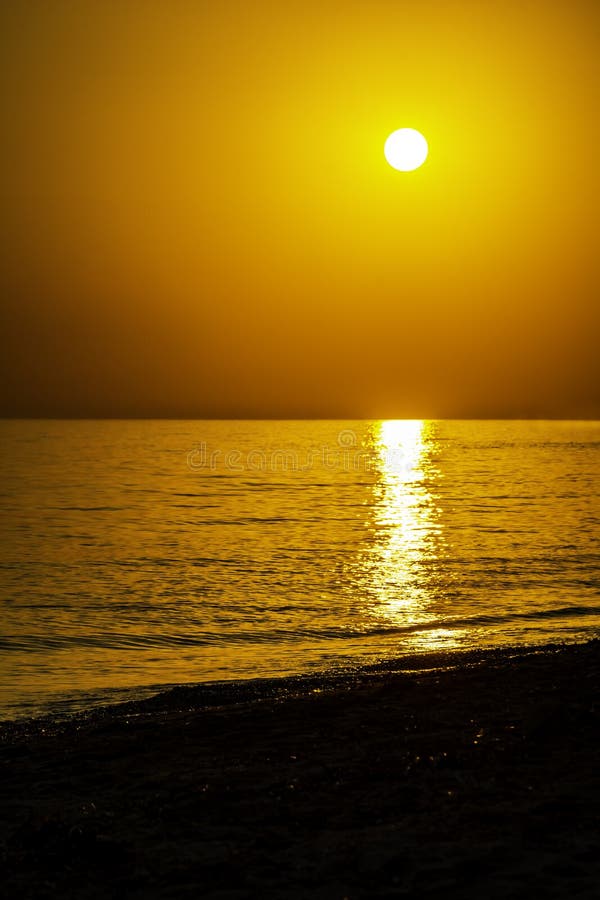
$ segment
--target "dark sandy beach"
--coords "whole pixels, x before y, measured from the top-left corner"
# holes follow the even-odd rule
[[[597,897],[600,890],[600,782],[597,765],[599,641],[582,645],[430,656],[333,676],[286,679],[220,687],[179,688],[152,699],[99,710],[62,722],[5,723],[1,730],[1,851],[5,897],[134,898],[319,898],[424,897],[432,898]]]

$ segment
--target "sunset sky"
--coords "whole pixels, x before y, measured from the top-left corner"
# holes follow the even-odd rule
[[[312,417],[600,417],[598,274],[598,76],[600,5],[592,0],[510,0],[503,2],[268,0],[34,0],[0,6],[2,96],[1,404],[1,414],[35,416]],[[386,163],[382,148],[389,133],[406,125],[422,131],[429,144],[429,159],[414,173],[397,172]]]

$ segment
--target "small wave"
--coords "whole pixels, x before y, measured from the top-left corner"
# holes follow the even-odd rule
[[[189,632],[165,634],[149,633],[107,632],[95,634],[67,634],[51,636],[47,634],[31,634],[0,638],[0,649],[7,651],[34,652],[58,651],[82,647],[104,649],[161,648],[244,645],[253,644],[298,643],[308,640],[342,642],[349,639],[356,640],[440,630],[465,629],[500,626],[520,621],[538,621],[552,619],[571,619],[600,616],[600,606],[569,606],[560,608],[534,610],[527,612],[512,612],[471,616],[438,618],[405,624],[380,624],[369,627],[361,626],[308,628],[296,627],[271,629],[260,631],[252,627],[240,630],[207,632],[190,630]]]
[[[59,505],[57,506],[47,506],[46,509],[49,509],[61,511],[79,511],[83,512],[94,511],[122,511],[127,508],[124,506],[87,506],[65,505]]]

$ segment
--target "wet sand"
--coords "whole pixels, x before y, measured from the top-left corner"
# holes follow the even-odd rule
[[[598,773],[600,641],[580,645],[428,656],[342,674],[173,690],[146,701],[112,707],[57,723],[46,720],[1,725],[0,850],[7,898],[172,898],[203,897],[219,900],[250,898],[418,898],[597,897],[600,891],[600,780]]]

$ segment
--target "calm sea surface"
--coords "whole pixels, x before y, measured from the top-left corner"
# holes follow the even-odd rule
[[[2,460],[0,707],[4,716],[73,709],[143,693],[149,685],[259,677],[312,671],[428,650],[583,640],[600,635],[600,422],[456,421],[39,421],[0,422]]]

